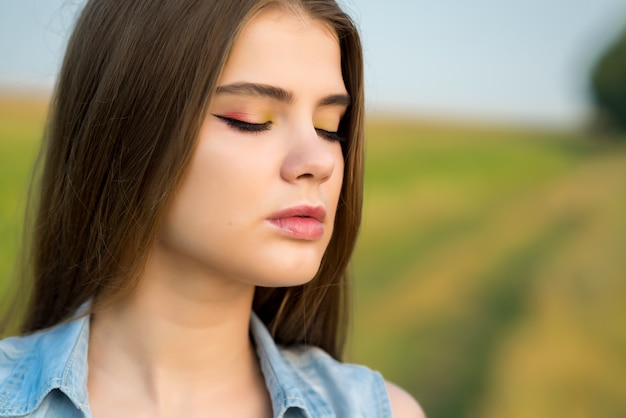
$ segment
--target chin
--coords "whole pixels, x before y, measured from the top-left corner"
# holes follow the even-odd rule
[[[300,271],[294,272],[290,275],[288,271],[283,270],[280,274],[276,274],[265,279],[257,280],[257,286],[266,287],[291,287],[305,284],[311,281],[317,273],[318,270],[303,272],[301,268]]]
[[[285,263],[279,263],[275,264],[269,268],[266,268],[262,275],[257,275],[252,281],[255,285],[263,287],[287,287],[303,285],[311,281],[317,273],[321,264],[321,260],[317,260],[313,263],[302,262],[289,265],[285,265]]]
[[[283,241],[278,245],[273,245],[247,252],[248,257],[239,259],[237,264],[231,266],[237,270],[229,272],[233,278],[238,277],[250,284],[263,287],[286,287],[302,285],[312,280],[318,272],[326,247],[321,245],[295,245],[291,242],[287,243]]]

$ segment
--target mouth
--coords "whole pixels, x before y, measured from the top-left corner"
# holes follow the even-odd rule
[[[326,211],[323,206],[316,206],[302,205],[288,208],[275,213],[271,215],[268,219],[271,220],[287,218],[310,218],[322,223],[324,222],[326,215]]]
[[[326,217],[326,212],[323,206],[313,206],[303,205],[289,208],[272,214],[267,220],[282,232],[295,239],[308,240],[318,240],[324,233],[324,221]]]

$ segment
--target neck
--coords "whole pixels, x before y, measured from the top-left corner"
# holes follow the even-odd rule
[[[92,318],[89,355],[90,367],[94,369],[94,379],[99,376],[105,380],[127,382],[142,388],[146,395],[153,398],[171,397],[177,393],[185,394],[218,392],[234,386],[247,386],[262,379],[249,335],[249,320],[254,292],[254,286],[220,278],[200,264],[192,261],[182,262],[179,256],[157,246],[144,271],[139,286],[129,297],[98,312]]]

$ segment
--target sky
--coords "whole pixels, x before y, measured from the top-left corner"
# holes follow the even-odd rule
[[[533,124],[576,125],[586,116],[590,108],[587,82],[590,67],[602,51],[626,25],[626,0],[339,0],[359,26],[364,44],[367,106],[370,111],[402,116],[499,120]],[[48,91],[52,88],[74,18],[84,0],[0,0],[0,90]]]

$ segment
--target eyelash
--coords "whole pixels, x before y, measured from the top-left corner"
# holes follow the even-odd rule
[[[315,128],[316,132],[322,137],[327,140],[331,141],[335,141],[341,143],[345,142],[345,137],[339,135],[338,132],[333,132],[324,130],[319,128]]]
[[[213,115],[224,122],[229,126],[239,131],[249,133],[260,133],[269,130],[271,123],[270,121],[263,123],[253,123],[245,122],[240,120],[219,115]],[[345,138],[336,132],[329,131],[315,127],[315,131],[323,138],[330,141],[334,141],[342,143],[345,142]]]
[[[235,129],[243,132],[258,133],[268,130],[270,128],[271,122],[259,123],[261,124],[245,122],[240,120],[219,115],[213,115],[223,121],[229,126]]]

